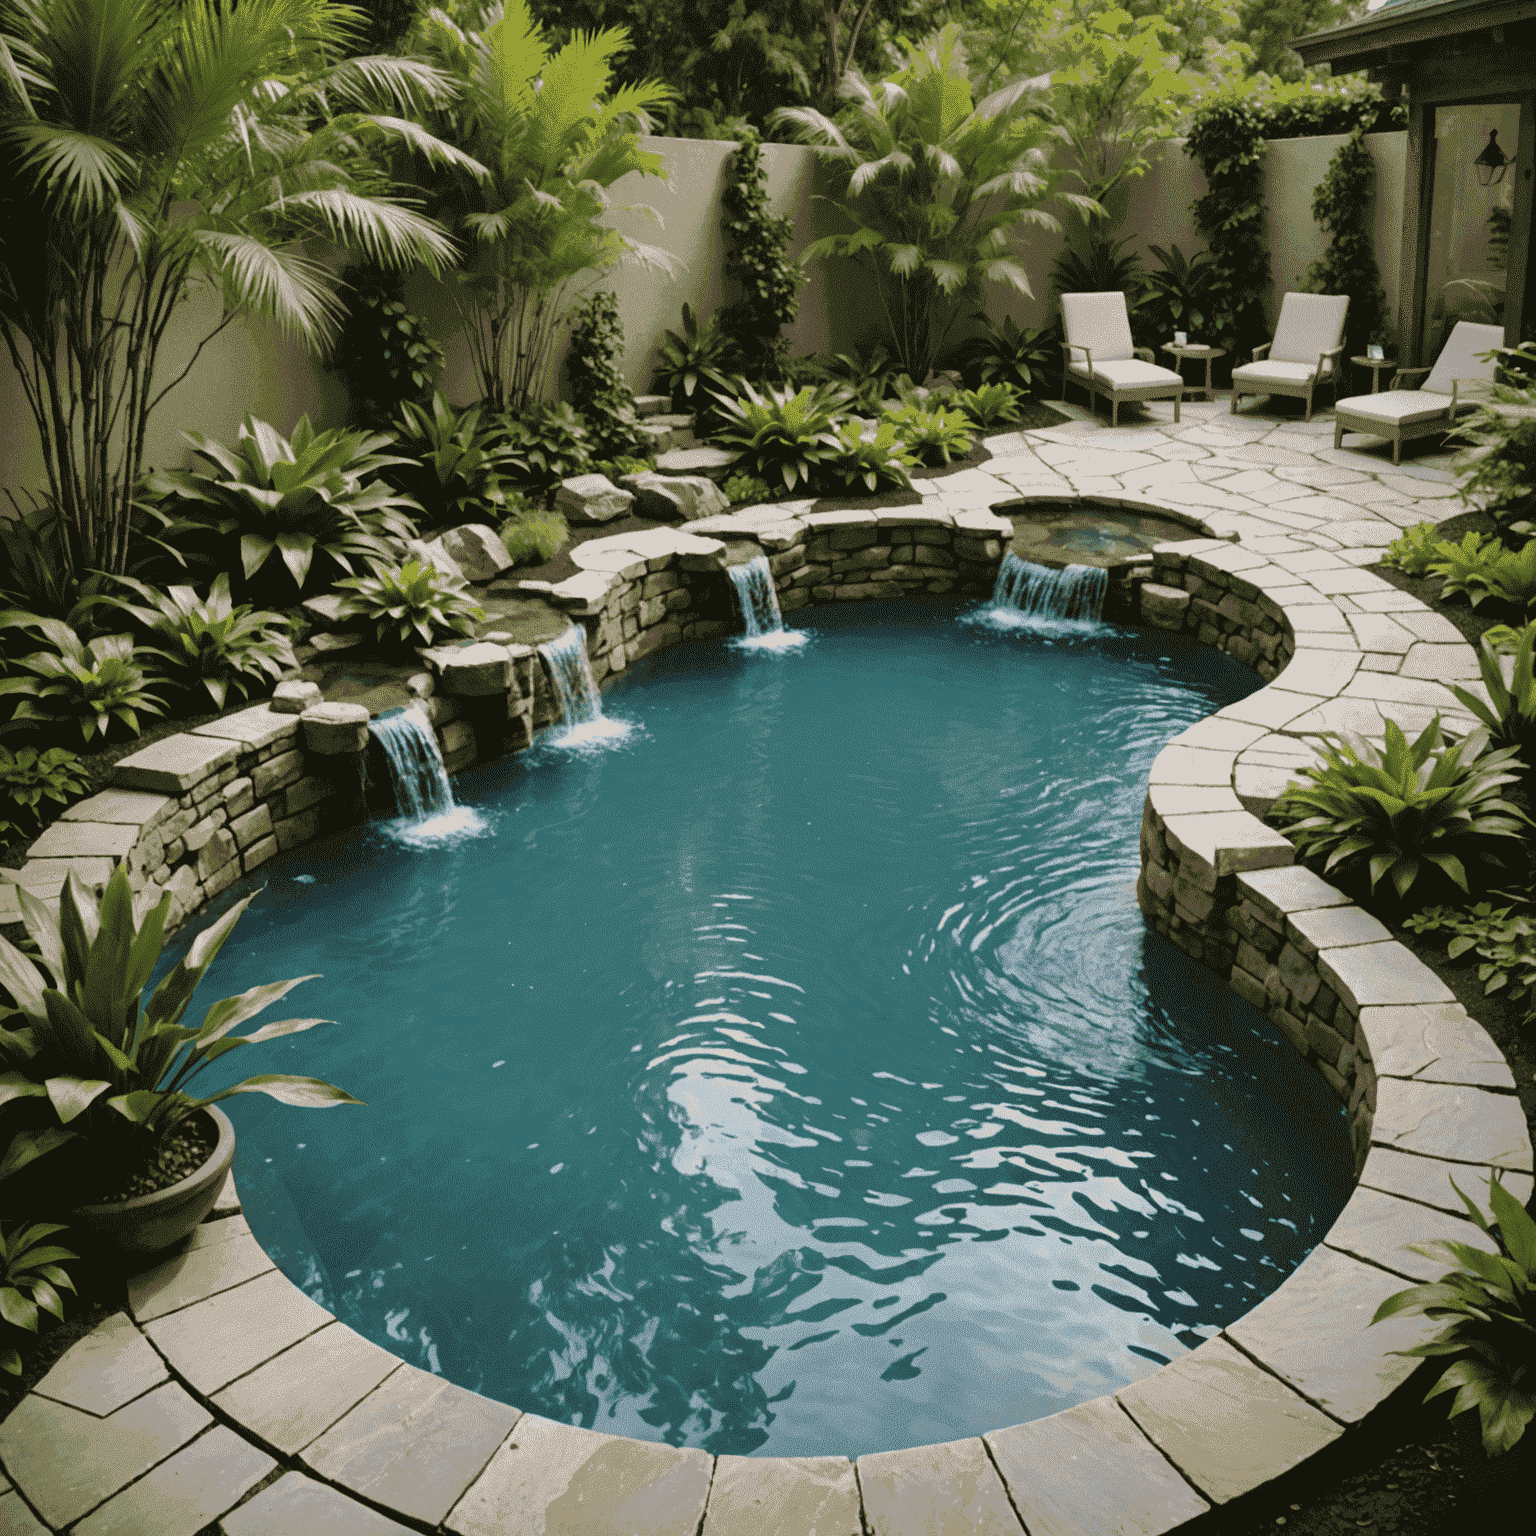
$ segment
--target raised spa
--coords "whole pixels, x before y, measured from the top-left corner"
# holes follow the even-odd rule
[[[634,727],[575,749],[546,744],[453,781],[484,830],[435,847],[403,844],[382,824],[303,847],[263,870],[265,889],[218,962],[224,991],[318,970],[294,1001],[339,1025],[272,1046],[266,1069],[316,1072],[368,1104],[310,1114],[239,1100],[237,1176],[254,1232],[291,1278],[357,1330],[426,1370],[556,1420],[718,1452],[858,1454],[961,1437],[1055,1412],[1148,1373],[1254,1307],[1310,1252],[1344,1204],[1352,1165],[1344,1111],[1267,1021],[1145,929],[1134,899],[1140,803],[1151,760],[1166,739],[1257,685],[1252,672],[1174,636],[1078,626],[998,629],[942,599],[801,610],[803,649],[743,651],[727,640],[685,644],[636,664],[602,698],[608,717]]]

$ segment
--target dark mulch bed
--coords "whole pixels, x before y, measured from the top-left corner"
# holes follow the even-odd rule
[[[1483,633],[1497,624],[1520,624],[1520,616],[1511,609],[1495,601],[1486,601],[1474,610],[1463,598],[1443,603],[1439,597],[1445,581],[1439,576],[1412,576],[1393,567],[1377,564],[1367,568],[1399,590],[1410,593],[1442,615],[1457,628],[1470,644],[1475,646]],[[1448,542],[1459,543],[1468,532],[1490,535],[1498,532],[1498,525],[1486,512],[1474,510],[1451,518],[1437,525],[1437,533]]]

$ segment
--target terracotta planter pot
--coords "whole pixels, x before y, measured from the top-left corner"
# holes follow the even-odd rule
[[[233,1161],[236,1132],[225,1114],[215,1106],[209,1106],[198,1112],[213,1121],[218,1139],[207,1161],[196,1171],[163,1190],[121,1201],[75,1207],[65,1218],[72,1227],[83,1228],[124,1254],[154,1254],[172,1245],[192,1231],[211,1210]]]

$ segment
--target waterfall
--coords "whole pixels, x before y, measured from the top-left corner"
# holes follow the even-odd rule
[[[992,618],[1005,624],[1025,622],[1033,626],[1069,624],[1095,627],[1101,619],[1104,596],[1107,588],[1107,572],[1098,566],[1069,565],[1062,571],[1022,560],[1009,550],[1000,567],[988,612]]]
[[[605,717],[587,653],[585,629],[573,623],[561,636],[537,647],[551,682],[561,713],[561,727],[551,741],[558,746],[580,748],[613,744],[630,734],[630,723]]]
[[[766,556],[759,554],[746,563],[728,566],[728,571],[743,620],[743,633],[736,643],[743,648],[779,651],[797,649],[806,642],[804,632],[784,629],[770,567]]]
[[[370,722],[368,731],[380,747],[387,762],[400,821],[394,832],[401,840],[419,843],[437,842],[456,835],[484,830],[484,822],[474,810],[457,806],[433,728],[423,711],[415,705],[383,714]]]

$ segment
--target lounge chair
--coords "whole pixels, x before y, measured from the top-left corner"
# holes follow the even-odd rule
[[[1236,413],[1240,394],[1281,395],[1305,399],[1305,420],[1311,421],[1315,388],[1326,381],[1336,392],[1348,297],[1291,292],[1284,295],[1273,341],[1254,350],[1252,362],[1234,367],[1231,412]]]
[[[1173,398],[1176,424],[1179,420],[1184,382],[1180,373],[1154,364],[1152,350],[1133,346],[1125,294],[1112,292],[1062,294],[1061,299],[1063,326],[1063,403],[1069,381],[1080,383],[1088,390],[1091,409],[1095,395],[1102,394],[1111,404],[1111,426],[1117,425],[1119,402]]]
[[[1483,394],[1494,381],[1495,362],[1479,360],[1479,355],[1504,347],[1504,332],[1501,326],[1458,321],[1447,338],[1434,366],[1398,370],[1390,389],[1377,394],[1350,397],[1336,402],[1334,446],[1340,448],[1344,431],[1367,433],[1392,440],[1394,465],[1400,464],[1402,441],[1451,431],[1458,416],[1478,402],[1459,393],[1468,385],[1474,397]],[[1428,373],[1428,377],[1416,388],[1403,388],[1405,377]]]

